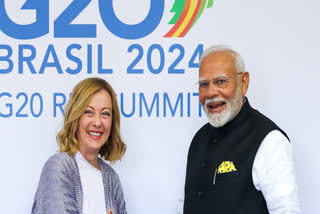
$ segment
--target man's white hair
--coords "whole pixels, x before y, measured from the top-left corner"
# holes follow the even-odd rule
[[[237,73],[244,72],[245,72],[245,66],[244,61],[240,54],[229,47],[225,45],[216,45],[210,47],[204,51],[200,59],[200,64],[205,57],[214,53],[221,52],[227,52],[232,56],[234,57],[235,61],[235,65],[237,72]]]

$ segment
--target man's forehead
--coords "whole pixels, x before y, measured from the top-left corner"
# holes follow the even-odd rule
[[[209,54],[202,59],[200,65],[200,66],[204,64],[212,63],[221,64],[233,64],[235,63],[235,59],[233,55],[229,52],[225,51],[220,51],[222,52],[217,52]]]
[[[225,73],[217,73],[219,74],[215,74],[214,76],[211,75],[210,77],[211,79],[222,78],[228,77],[229,76]],[[199,80],[207,80],[207,79],[204,74],[203,76],[200,72],[199,74]]]
[[[234,57],[229,53],[227,52],[216,52],[218,53],[213,53],[206,56],[205,57],[201,62],[199,69],[199,76],[206,75],[213,75],[217,77],[226,76],[226,75],[230,75],[234,72],[236,72],[235,61]]]

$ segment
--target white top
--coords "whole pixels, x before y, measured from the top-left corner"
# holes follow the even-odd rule
[[[266,201],[268,210],[270,214],[300,214],[299,199],[298,200],[297,185],[295,175],[294,162],[293,157],[292,144],[288,142],[288,140],[279,130],[274,130],[267,135],[262,142],[258,150],[254,160],[252,172],[253,182],[256,189],[261,191]],[[183,206],[184,200],[179,199],[178,213],[183,214]]]
[[[81,182],[83,193],[83,214],[107,214],[104,195],[104,189],[102,175],[101,171],[92,166],[82,155],[80,152],[76,152],[75,157],[77,163],[79,168]]]

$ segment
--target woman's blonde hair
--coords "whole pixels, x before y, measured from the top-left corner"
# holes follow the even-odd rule
[[[109,160],[112,164],[116,161],[121,159],[124,154],[126,150],[126,144],[122,140],[120,134],[120,114],[115,92],[108,82],[102,79],[98,78],[87,78],[78,83],[73,90],[69,101],[66,107],[64,119],[64,126],[57,136],[57,141],[60,148],[60,152],[67,152],[72,156],[79,148],[79,143],[76,137],[76,133],[78,129],[79,125],[79,121],[94,94],[102,89],[106,90],[109,94],[111,98],[112,104],[112,124],[111,131],[109,137],[107,141],[102,147],[99,152],[99,153],[104,159]]]

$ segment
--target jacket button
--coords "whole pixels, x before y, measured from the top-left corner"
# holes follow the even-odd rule
[[[217,143],[217,139],[215,137],[213,140],[213,143]]]
[[[204,168],[206,167],[206,163],[204,162],[205,161],[201,162],[201,167]]]
[[[198,196],[199,198],[203,196],[205,194],[202,192],[198,192]]]

